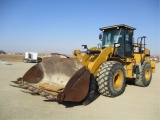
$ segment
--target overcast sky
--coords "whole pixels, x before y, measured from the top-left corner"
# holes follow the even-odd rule
[[[126,24],[133,27],[137,28],[134,35],[135,39],[140,36],[146,35],[147,37],[146,41],[147,47],[151,50],[151,54],[160,54],[160,23],[159,0],[0,0],[0,50],[3,50],[7,52],[26,52],[24,51],[41,52],[46,51],[53,52],[57,52],[67,54],[72,54],[72,50],[77,49],[81,49],[81,44],[86,44],[90,47],[96,46],[100,42],[98,38],[100,32],[99,28],[118,24]]]

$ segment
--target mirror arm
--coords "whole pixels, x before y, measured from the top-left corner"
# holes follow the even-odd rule
[[[114,43],[113,55],[114,55],[115,49],[116,48],[120,47],[120,44],[118,43]]]

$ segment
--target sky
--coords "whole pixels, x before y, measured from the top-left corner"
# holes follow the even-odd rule
[[[72,51],[76,49],[81,49],[81,45],[88,44],[88,48],[96,46],[100,43],[99,38],[100,31],[99,28],[114,25],[121,24],[125,24],[136,28],[134,34],[134,38],[136,39],[141,36],[147,36],[146,43],[146,47],[150,49],[152,55],[156,54],[160,54],[160,1],[158,0],[0,0],[0,50],[3,50],[7,52],[24,52],[28,51],[33,52],[56,52],[66,54],[72,54]]]

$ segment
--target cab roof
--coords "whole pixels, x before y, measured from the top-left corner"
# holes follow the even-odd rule
[[[120,25],[115,25],[106,27],[98,28],[102,31],[107,30],[107,29],[118,28],[123,28],[131,30],[135,30],[137,29],[130,26],[123,24],[118,24]]]

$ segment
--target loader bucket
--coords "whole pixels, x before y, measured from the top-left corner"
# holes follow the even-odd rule
[[[75,59],[60,55],[61,54],[53,54],[52,57],[44,58],[43,58],[42,62],[37,64],[32,67],[26,72],[22,78],[18,78],[17,81],[12,81],[15,83],[19,85],[19,87],[30,90],[32,93],[39,94],[47,98],[47,99],[59,102],[67,101],[78,102],[82,101],[87,95],[89,90],[90,82],[90,74],[88,70],[84,67]]]
[[[83,66],[74,59],[72,58],[64,58],[59,55],[54,55],[51,57],[47,57],[43,58],[42,62],[38,64],[37,64],[30,69],[24,74],[23,79],[25,81],[29,83],[47,83],[51,85],[57,84],[61,86],[65,86],[68,81],[73,75],[78,70]]]

